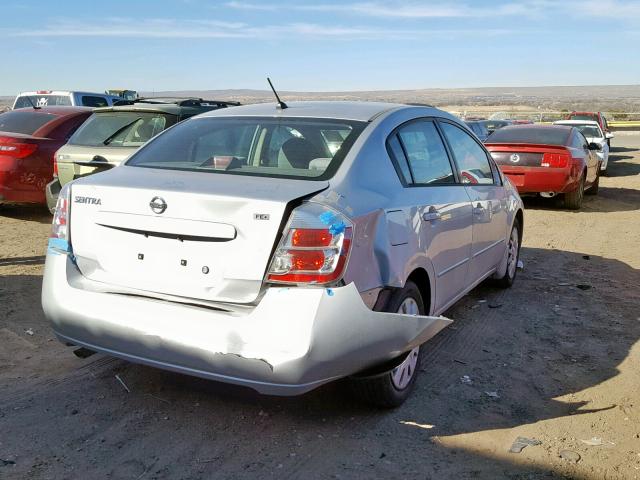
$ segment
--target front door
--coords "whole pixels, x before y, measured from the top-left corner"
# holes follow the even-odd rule
[[[504,256],[506,245],[507,223],[507,212],[506,195],[496,168],[492,168],[489,155],[479,142],[464,130],[453,123],[441,122],[441,126],[459,170],[460,176],[471,201],[473,216],[473,226],[472,257],[469,268],[469,278],[471,282],[475,282],[485,277],[493,271]]]

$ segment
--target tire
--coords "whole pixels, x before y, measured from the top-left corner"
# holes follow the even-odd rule
[[[592,185],[585,193],[585,194],[590,195],[597,195],[599,190],[599,182],[601,174],[602,173],[598,172],[597,177],[593,184]]]
[[[578,186],[574,191],[570,192],[564,194],[564,204],[567,209],[574,210],[579,210],[582,204],[584,193],[584,189],[585,179],[584,175],[583,175]]]
[[[521,232],[520,222],[516,218],[512,227],[505,255],[507,256],[507,266],[505,274],[502,278],[496,279],[497,286],[504,288],[510,288],[514,283],[517,273],[517,265],[519,260]]]
[[[355,396],[365,402],[378,407],[387,408],[399,407],[410,395],[420,368],[421,350],[419,346],[391,362],[349,378],[350,387]],[[387,312],[425,315],[424,303],[418,287],[411,281],[407,281],[404,288],[399,290],[392,295],[385,309]]]

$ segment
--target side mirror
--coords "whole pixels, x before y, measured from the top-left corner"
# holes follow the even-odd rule
[[[588,145],[589,150],[596,151],[600,151],[602,148],[598,143],[592,142]]]

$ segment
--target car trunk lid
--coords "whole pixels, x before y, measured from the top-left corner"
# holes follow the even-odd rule
[[[289,202],[322,190],[329,185],[325,181],[288,180],[240,175],[167,170],[123,166],[107,174],[76,181],[72,186],[71,223],[71,242],[78,267],[84,276],[99,282],[145,291],[211,301],[251,303],[258,297],[275,243],[278,239]]]
[[[81,177],[109,169],[120,164],[137,150],[139,147],[95,147],[79,146],[67,144],[57,152],[58,176],[62,185]]]
[[[565,152],[567,147],[555,145],[529,144],[492,144],[488,143],[486,146],[495,162],[500,165],[515,167],[541,167],[545,153],[552,153]]]

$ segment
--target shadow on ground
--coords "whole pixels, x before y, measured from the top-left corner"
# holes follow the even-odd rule
[[[21,220],[34,221],[45,224],[50,224],[52,221],[52,216],[45,206],[37,205],[4,205],[0,204],[0,216]]]
[[[455,323],[427,344],[415,393],[399,410],[377,410],[363,405],[350,396],[340,381],[298,398],[265,397],[246,390],[95,355],[85,360],[75,359],[70,350],[48,341],[53,336],[40,313],[36,330],[43,333],[27,339],[37,347],[26,359],[0,370],[0,417],[4,426],[0,457],[17,463],[0,467],[0,472],[20,478],[74,478],[74,474],[104,478],[316,478],[498,478],[521,479],[560,478],[548,468],[517,464],[525,454],[515,455],[511,462],[442,446],[436,438],[466,433],[508,428],[588,412],[583,402],[563,403],[553,398],[595,386],[617,375],[619,365],[640,336],[640,323],[634,314],[640,295],[622,287],[640,284],[640,272],[619,261],[561,251],[526,248],[521,252],[527,266],[511,290],[501,290],[483,283],[447,313]],[[27,315],[34,316],[34,309],[25,304],[39,302],[39,292],[32,288],[9,317],[0,316],[0,328],[20,333]],[[39,277],[0,277],[0,294],[8,295],[36,283]],[[37,362],[66,368],[61,374],[34,376],[30,366],[34,356]],[[490,398],[485,391],[498,391],[500,399]],[[465,374],[473,380],[471,386],[460,381]],[[403,422],[434,426],[423,429]],[[130,392],[114,377],[118,375]]]

